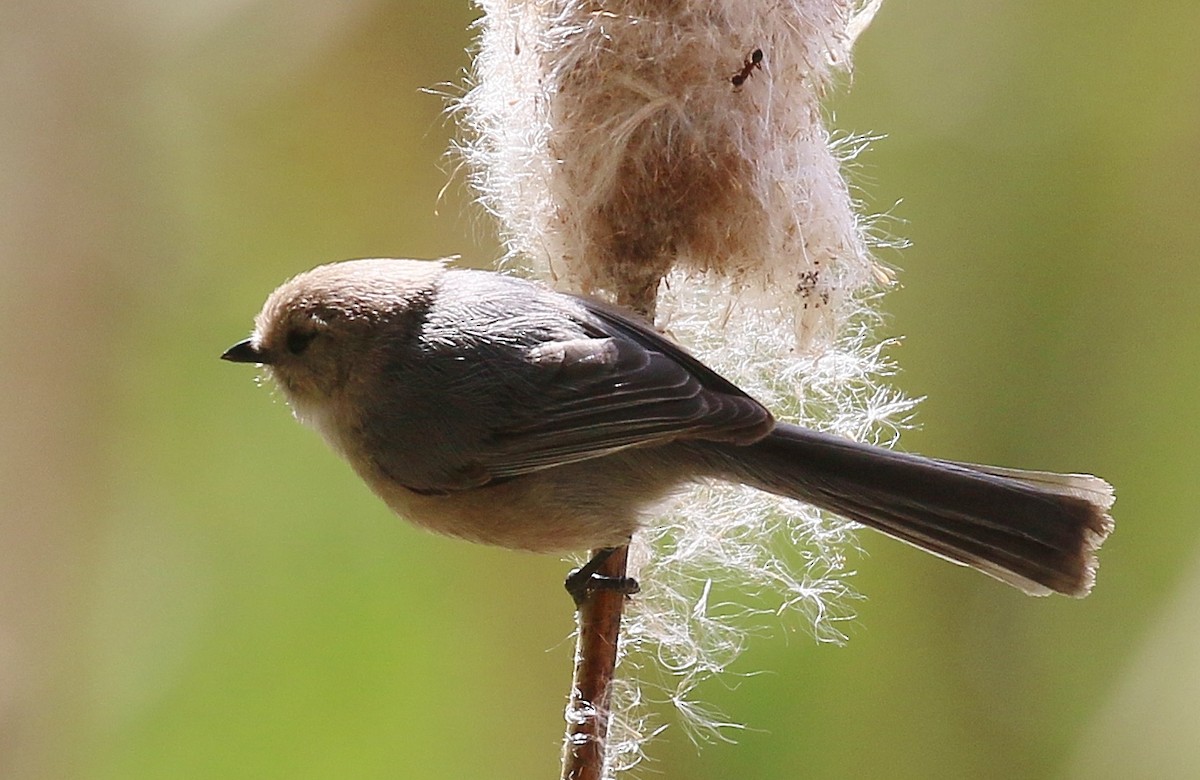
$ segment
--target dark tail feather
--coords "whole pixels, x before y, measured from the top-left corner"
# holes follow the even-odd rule
[[[969,566],[1036,596],[1056,592],[1076,597],[1086,596],[1093,584],[1096,566],[1095,553],[1114,525],[1108,511],[1115,499],[1109,483],[1089,475],[1014,470],[936,460],[866,445],[792,425],[779,424],[768,437],[750,446],[714,445],[743,483],[818,506],[957,563]]]

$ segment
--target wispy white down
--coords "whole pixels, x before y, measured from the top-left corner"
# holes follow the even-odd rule
[[[869,230],[842,175],[845,163],[867,143],[863,136],[833,141],[819,105],[835,74],[848,72],[851,47],[880,0],[483,0],[472,87],[459,106],[467,136],[461,147],[483,205],[496,219],[510,259],[563,289],[604,296],[653,316],[663,330],[786,419],[861,439],[889,442],[913,404],[881,383],[891,367],[872,333],[874,301],[892,277],[871,255]],[[843,579],[847,525],[805,506],[742,489],[704,485],[672,505],[662,523],[636,539],[631,564],[644,589],[629,605],[609,749],[611,774],[639,763],[646,738],[661,730],[647,702],[671,701],[693,734],[728,736],[732,727],[693,697],[699,681],[730,669],[751,633],[787,624],[787,613],[801,613],[820,640],[841,639],[837,621],[848,614],[851,594]]]

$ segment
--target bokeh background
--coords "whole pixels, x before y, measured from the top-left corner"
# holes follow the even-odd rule
[[[488,265],[499,249],[444,152],[453,131],[437,95],[461,83],[475,10],[460,0],[102,2],[7,0],[0,7],[0,296],[7,324],[0,358],[0,776],[18,778],[555,778],[573,623],[559,584],[566,564],[432,537],[394,519],[247,368],[217,362],[221,350],[245,334],[265,294],[289,274],[333,258],[462,254],[465,263]],[[829,104],[841,130],[885,133],[853,174],[869,210],[891,214],[884,227],[914,246],[882,257],[904,269],[881,335],[903,335],[896,384],[925,400],[904,447],[958,459],[1099,473],[1118,485],[1117,531],[1105,549],[1098,588],[1088,600],[1034,599],[866,533],[851,582],[863,595],[844,647],[817,644],[799,623],[758,638],[731,674],[704,687],[702,698],[748,726],[734,744],[697,748],[673,725],[652,746],[641,777],[1133,778],[1200,777],[1200,410],[1200,7],[1192,0],[1155,3],[890,0],[859,44],[854,78]]]

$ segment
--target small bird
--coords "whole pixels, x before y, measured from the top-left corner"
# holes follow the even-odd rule
[[[380,498],[399,515],[430,530],[480,543],[543,553],[624,545],[664,497],[698,479],[739,483],[820,507],[956,563],[967,565],[1030,594],[1085,596],[1094,584],[1095,553],[1112,528],[1113,488],[1096,476],[1007,469],[933,459],[876,447],[775,420],[765,407],[634,315],[590,299],[553,291],[541,284],[492,272],[451,268],[435,261],[368,259],[322,265],[285,282],[266,300],[250,337],[225,351],[223,360],[264,365],[300,421],[315,428]]]

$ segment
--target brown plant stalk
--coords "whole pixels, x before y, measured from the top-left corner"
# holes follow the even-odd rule
[[[570,699],[566,712],[567,727],[562,756],[562,780],[599,780],[603,777],[607,738],[611,715],[611,696],[625,595],[621,590],[597,588],[591,591],[578,607],[578,632],[573,680]],[[603,577],[624,578],[626,574],[628,546],[619,548],[606,560],[597,573]]]

